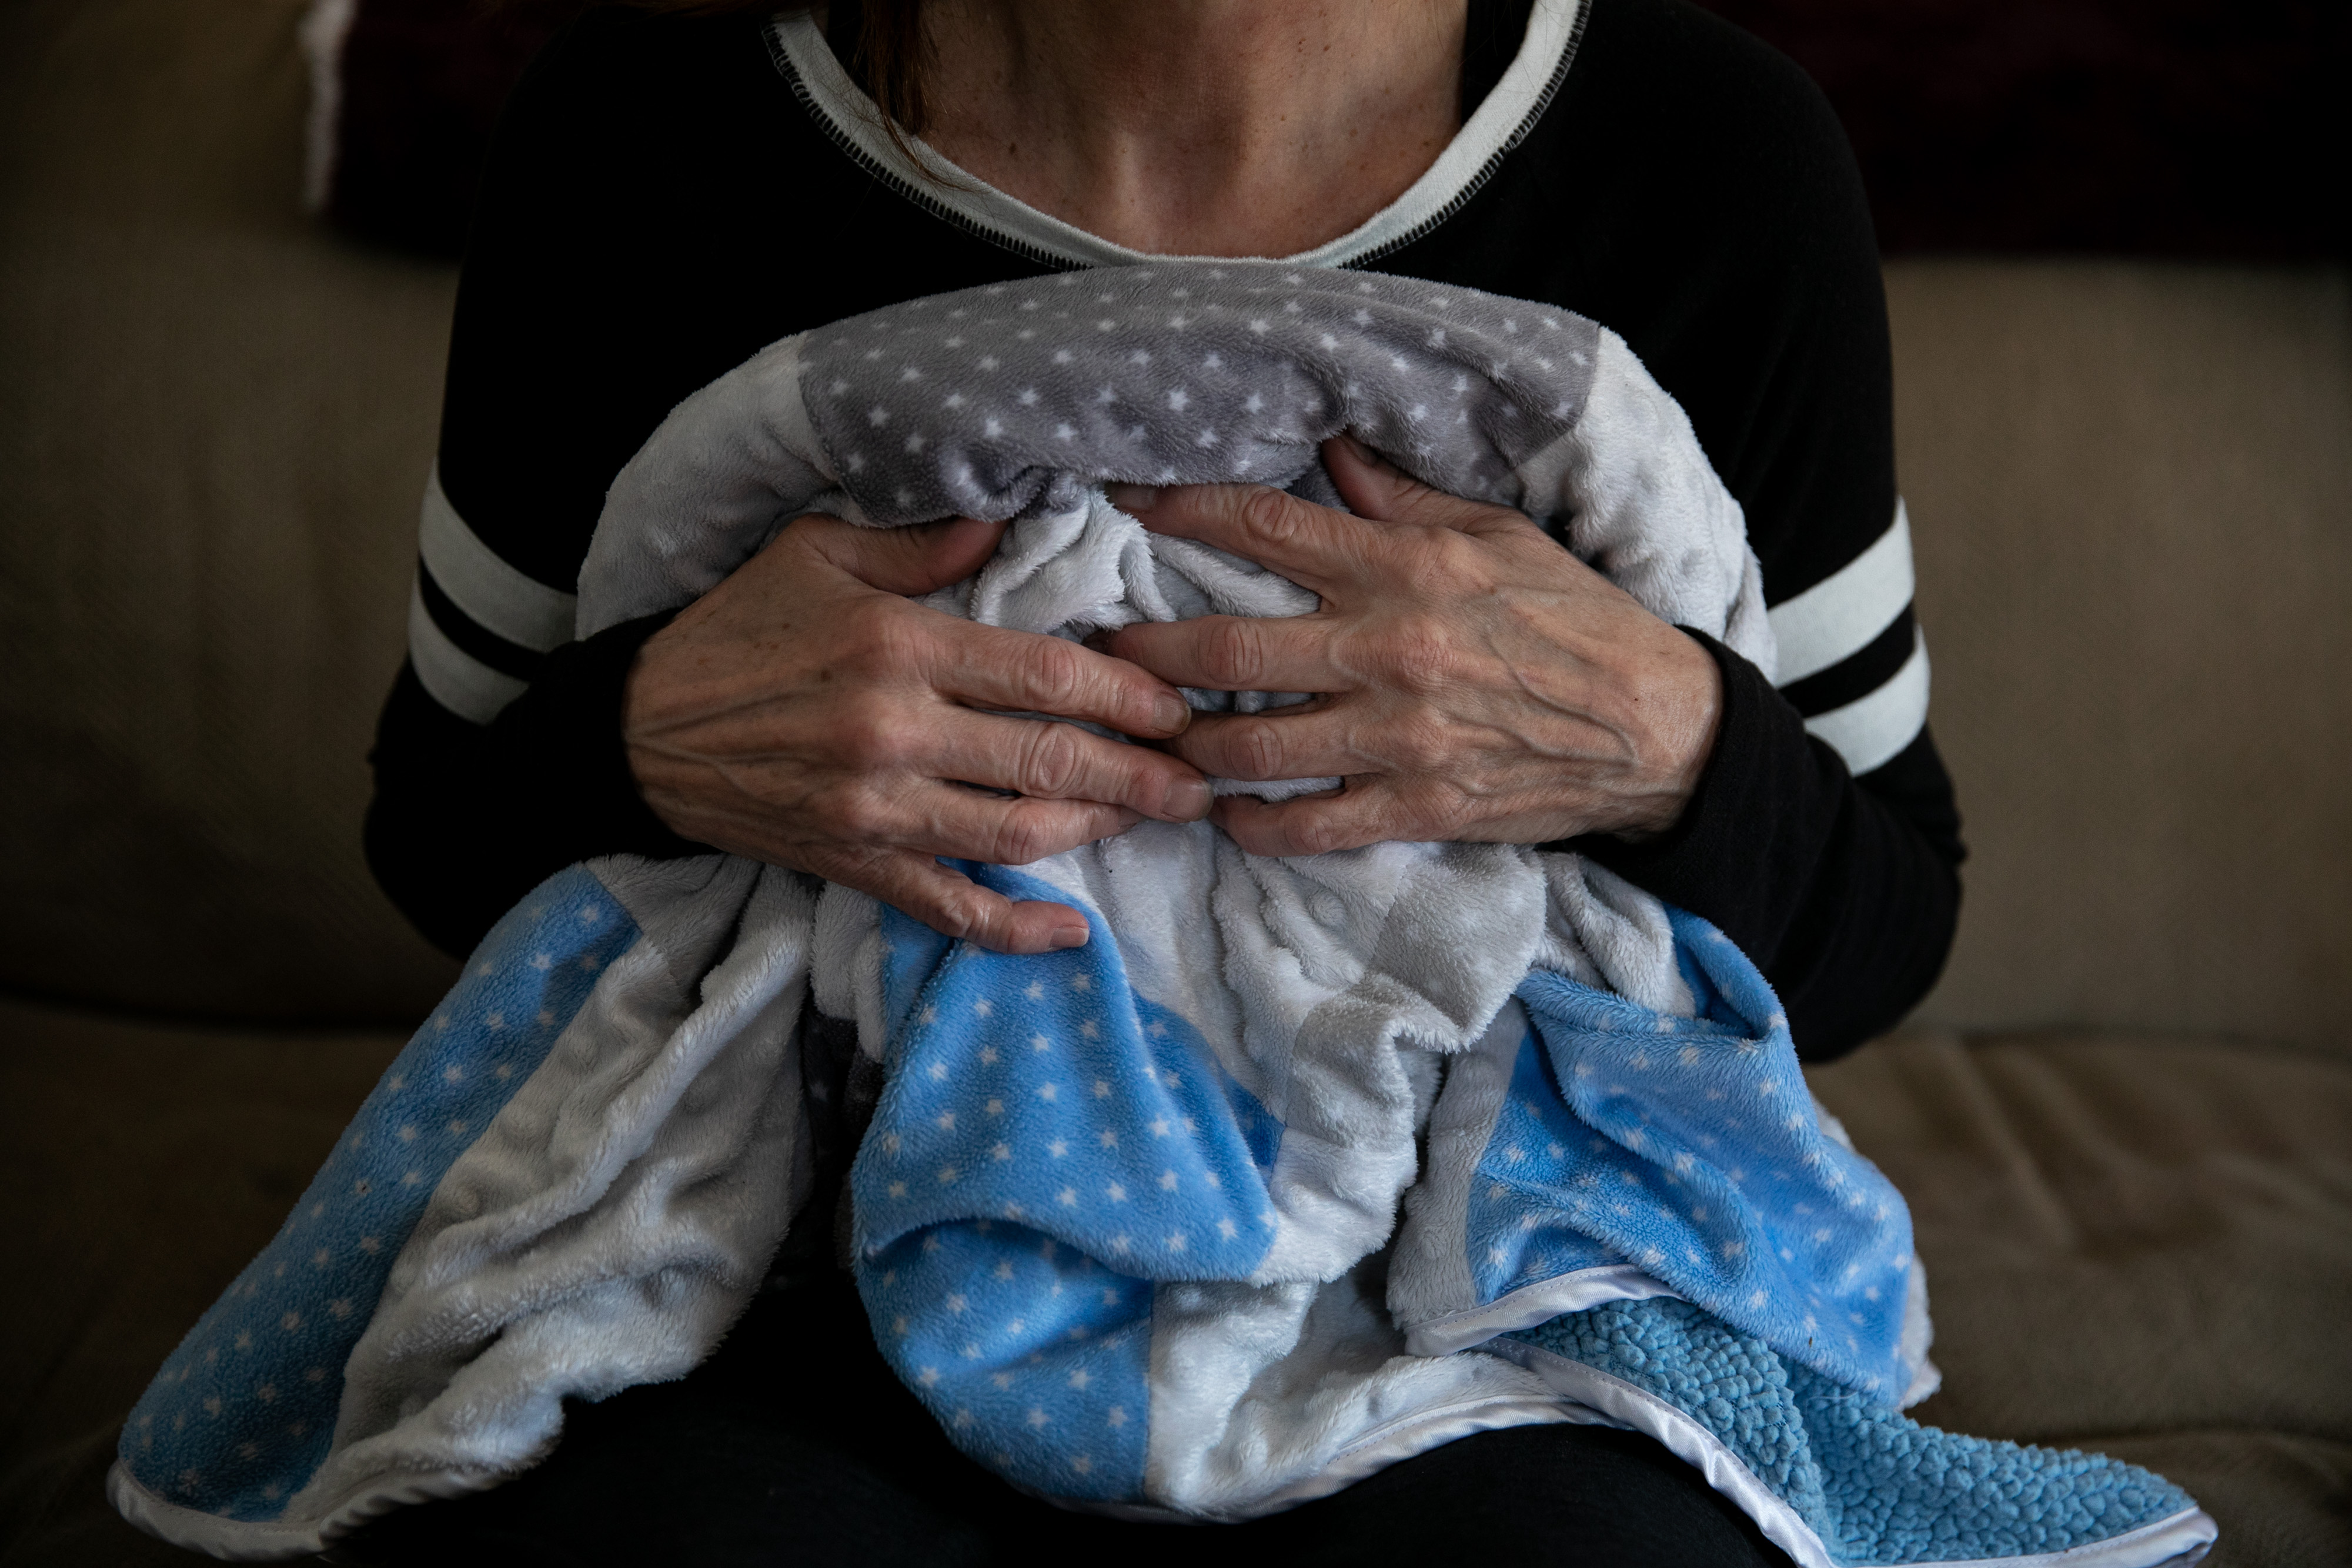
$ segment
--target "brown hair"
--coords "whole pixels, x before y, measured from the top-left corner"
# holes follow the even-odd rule
[[[911,154],[901,140],[902,134],[920,135],[929,122],[923,79],[929,46],[922,25],[920,0],[836,0],[826,9],[827,41],[848,71],[884,112],[891,137]]]

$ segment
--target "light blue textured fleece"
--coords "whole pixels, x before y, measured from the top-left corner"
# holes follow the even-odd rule
[[[1630,1384],[1693,1417],[1808,1526],[1837,1565],[1883,1565],[2000,1561],[2085,1550],[2194,1511],[2193,1500],[2160,1477],[2096,1454],[2021,1446],[1942,1432],[1876,1406],[1685,1301],[1655,1299],[1616,1302],[1562,1317],[1511,1337],[1517,1344]]]

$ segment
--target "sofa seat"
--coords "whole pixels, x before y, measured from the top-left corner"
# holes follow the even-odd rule
[[[2352,1062],[2231,1040],[2055,1032],[1900,1035],[1815,1074],[1817,1092],[1910,1197],[1931,1288],[1945,1389],[1914,1413],[1928,1422],[1983,1435],[2092,1448],[2160,1470],[2196,1494],[2222,1524],[2218,1568],[2337,1568],[2352,1560],[2352,1358],[2342,1350],[2352,1274]],[[0,1250],[37,1289],[0,1293],[0,1409],[20,1412],[0,1448],[0,1566],[75,1568],[187,1562],[114,1519],[99,1489],[122,1415],[181,1335],[276,1227],[402,1040],[394,1033],[194,1030],[0,1000],[0,1168],[14,1199],[0,1209]]]
[[[2096,1450],[2162,1472],[2198,1497],[2222,1525],[2214,1564],[2352,1564],[2352,1356],[2344,1351],[2352,1300],[2352,1065],[2339,1057],[2231,1039],[2114,1032],[1905,1033],[1812,1074],[1816,1092],[1908,1197],[1927,1279],[1944,1388],[1910,1414],[1955,1431]]]
[[[194,1559],[136,1531],[113,1515],[100,1486],[122,1417],[166,1354],[284,1219],[345,1123],[404,1040],[399,1032],[248,1030],[185,1027],[0,1000],[0,1250],[20,1287],[0,1295],[0,1565],[188,1563]]]

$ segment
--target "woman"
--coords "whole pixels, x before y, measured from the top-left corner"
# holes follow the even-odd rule
[[[1395,838],[1567,842],[1728,932],[1768,974],[1809,1057],[1848,1050],[1917,1000],[1949,946],[1960,853],[1949,786],[1925,730],[1926,676],[1893,478],[1885,317],[1867,214],[1835,121],[1792,66],[1677,0],[1054,5],[1036,0],[904,0],[825,19],[593,15],[549,48],[509,110],[461,288],[439,465],[427,506],[411,657],[383,716],[369,848],[380,878],[430,936],[459,951],[540,877],[594,853],[735,851],[841,881],[991,947],[1033,952],[1085,939],[1073,911],[988,895],[936,858],[1016,862],[1211,806],[1203,778],[1345,777],[1336,796],[1216,807],[1224,831],[1259,852],[1297,853]],[[1396,485],[1387,514],[1353,517],[1236,486],[1121,497],[1151,528],[1240,548],[1274,534],[1349,572],[1348,592],[1299,622],[1134,627],[1095,650],[950,621],[903,598],[969,573],[996,533],[968,522],[888,537],[809,517],[689,611],[572,643],[569,595],[607,483],[673,403],[775,338],[896,300],[1058,268],[1157,254],[1271,256],[1361,267],[1561,305],[1619,330],[1682,406],[1747,516],[1782,648],[1781,689],[1727,649],[1657,621],[1508,515]],[[1170,1531],[1066,1516],[1020,1499],[958,1458],[872,1355],[812,1205],[768,1299],[693,1378],[580,1413],[553,1460],[502,1491],[395,1518],[358,1550],[447,1558],[456,1541],[497,1539],[503,1560],[981,1561],[1012,1551],[1171,1549]],[[1534,1544],[1633,1563],[1771,1561],[1767,1548],[1679,1462],[1627,1434],[1549,1426],[1465,1438],[1286,1515],[1223,1531],[1216,1549],[1369,1561]],[[1305,709],[1186,720],[1177,685],[1318,692]],[[1013,711],[1084,718],[1157,746],[1129,746]]]

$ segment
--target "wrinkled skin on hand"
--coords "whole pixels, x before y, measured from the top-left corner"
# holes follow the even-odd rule
[[[622,717],[629,763],[649,806],[677,833],[717,848],[820,875],[874,895],[942,931],[1009,953],[1081,946],[1088,928],[1078,912],[1053,903],[1008,901],[939,862],[939,856],[1019,865],[1118,832],[1140,820],[1198,821],[1211,803],[1208,784],[1181,758],[1018,712],[1064,715],[1146,740],[1180,735],[1192,716],[1178,691],[1132,664],[1062,639],[979,625],[915,603],[910,598],[969,576],[992,553],[1003,528],[964,520],[913,529],[873,530],[815,514],[796,519],[766,549],[646,643],[628,680]]]
[[[1167,747],[1205,773],[1248,781],[1340,776],[1343,789],[1270,803],[1244,794],[1220,798],[1213,817],[1244,849],[1268,855],[1312,854],[1385,841],[1544,842],[1588,832],[1657,833],[1679,819],[1712,751],[1722,700],[1719,671],[1707,651],[1558,545],[1519,512],[1456,498],[1416,483],[1349,440],[1326,444],[1325,464],[1354,515],[1313,505],[1265,486],[1193,486],[1160,492],[1121,488],[1113,497],[1150,529],[1208,543],[1276,570],[1321,596],[1317,612],[1291,619],[1210,618],[1122,629],[1105,648],[1173,684],[1202,688],[1318,693],[1310,703],[1249,715],[1201,716]]]
[[[1315,613],[1280,620],[1221,617],[1126,627],[1097,647],[963,622],[910,600],[976,571],[1003,530],[969,519],[904,530],[866,530],[818,514],[798,518],[759,555],[646,643],[625,688],[623,738],[647,804],[681,836],[866,891],[941,931],[1005,952],[1042,952],[1086,941],[1084,916],[1059,904],[1005,900],[939,862],[940,856],[1018,865],[1123,831],[1144,817],[1181,823],[1213,813],[1207,774],[1250,781],[1340,777],[1340,789],[1271,803],[1241,794],[1214,800],[1213,818],[1245,850],[1276,856],[1317,853],[1390,840],[1541,842],[1593,831],[1655,833],[1677,820],[1705,768],[1720,716],[1720,674],[1707,652],[1548,538],[1522,514],[1433,492],[1344,439],[1326,444],[1324,460],[1353,516],[1250,485],[1113,492],[1148,528],[1211,544],[1277,570],[1320,596]],[[1314,693],[1310,702],[1253,715],[1192,716],[1176,687]],[[1142,746],[1016,712],[1092,721]]]

